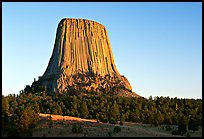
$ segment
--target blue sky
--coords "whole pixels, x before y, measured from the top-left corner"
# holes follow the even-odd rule
[[[93,20],[102,24],[107,28],[116,66],[119,72],[127,77],[133,89],[133,91],[145,97],[153,96],[165,96],[183,98],[202,98],[202,2],[191,3],[187,2],[183,3],[170,3],[148,2],[142,3],[136,2],[132,3],[118,2],[111,3],[99,2],[96,3],[82,2],[73,3],[69,2],[64,3],[60,2],[38,3],[24,2],[12,3],[3,3],[2,4],[2,95],[17,93],[27,85],[31,85],[35,78],[42,75],[45,71],[53,50],[57,26],[59,22],[62,18],[83,18]]]

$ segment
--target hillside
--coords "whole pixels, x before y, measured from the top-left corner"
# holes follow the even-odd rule
[[[32,132],[32,136],[35,137],[84,137],[82,136],[91,137],[179,137],[178,135],[176,136],[171,134],[171,132],[165,130],[165,125],[157,127],[153,126],[149,124],[142,124],[129,122],[125,122],[123,123],[125,124],[121,125],[116,124],[116,125],[99,122],[95,120],[91,119],[84,119],[76,117],[68,116],[55,115],[45,114],[40,113],[40,121],[39,121],[37,126]],[[84,132],[78,133],[73,133],[72,129],[74,124],[76,124],[82,127],[83,131]],[[114,133],[114,127],[116,126],[120,126],[121,130],[119,133]],[[201,130],[200,130],[193,134],[191,135],[195,136],[201,136]],[[52,118],[52,126],[49,121],[49,119],[48,121],[50,115]]]
[[[202,124],[202,100],[198,99],[195,100],[191,99],[182,99],[163,97],[158,97],[155,99],[149,99],[133,97],[122,97],[110,95],[110,94],[98,96],[90,94],[91,95],[69,95],[65,93],[59,96],[49,96],[44,93],[39,92],[34,94],[30,93],[22,93],[18,96],[12,95],[6,96],[2,96],[2,132],[9,136],[31,136],[31,134],[34,136],[47,136],[53,134],[53,136],[73,136],[72,129],[75,124],[78,123],[80,128],[84,131],[83,135],[89,134],[89,136],[114,136],[118,135],[122,136],[172,136],[171,134],[178,135],[187,135],[194,136],[193,131],[197,134],[196,136],[202,136],[201,128]],[[120,126],[121,132],[116,134],[112,132],[118,122],[124,124]],[[105,131],[101,133],[104,127]],[[59,130],[60,133],[54,133]],[[50,117],[50,114],[55,114]],[[158,132],[156,135],[153,132]],[[36,132],[40,135],[35,135]],[[142,124],[135,124],[137,123],[144,123]],[[44,113],[50,113],[47,115]],[[88,123],[88,129],[86,126]],[[40,115],[40,120],[38,119]],[[60,116],[65,115],[67,116]]]

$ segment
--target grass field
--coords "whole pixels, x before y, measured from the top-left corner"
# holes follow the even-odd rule
[[[75,117],[45,114],[40,114],[40,121],[38,122],[38,126],[34,129],[32,129],[32,136],[35,137],[85,137],[83,136],[90,137],[183,137],[178,135],[173,135],[170,133],[178,127],[176,126],[170,126],[170,128],[168,132],[166,129],[166,125],[162,125],[158,127],[148,124],[133,123],[129,122],[124,122],[123,125],[116,125],[103,123],[99,122],[99,124],[96,120],[84,119]],[[194,131],[189,131],[190,137],[201,137],[202,135],[202,128],[200,127],[199,131],[193,132]],[[72,129],[73,125],[74,124],[78,124],[77,125],[82,127],[83,131],[84,132],[78,133],[73,133]],[[121,130],[118,134],[114,132],[114,127],[116,126],[120,126]],[[47,118],[48,116],[52,116],[52,121],[48,120]]]

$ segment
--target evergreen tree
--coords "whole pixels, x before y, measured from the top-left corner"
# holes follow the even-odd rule
[[[199,121],[197,116],[197,118],[195,117],[191,117],[189,121],[188,128],[189,130],[193,130],[195,132],[197,130],[199,130]]]
[[[187,131],[187,118],[184,116],[180,116],[182,117],[179,117],[178,131],[178,133],[182,135],[186,133]]]
[[[30,117],[29,112],[30,109],[25,109],[22,111],[22,115],[20,116],[20,120],[18,124],[19,128],[23,131],[25,131],[23,132],[27,131],[31,121],[30,122],[30,118],[29,115]]]
[[[110,119],[111,117],[117,121],[120,115],[119,109],[118,105],[116,101],[115,100],[110,110]]]
[[[8,97],[6,97],[2,96],[2,115],[7,115],[8,116],[10,112],[9,111],[9,104]]]
[[[87,105],[85,101],[84,100],[81,104],[81,111],[80,109],[82,117],[84,118],[88,118],[89,116],[89,111],[87,107]]]

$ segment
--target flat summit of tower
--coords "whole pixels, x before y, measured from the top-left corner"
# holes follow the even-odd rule
[[[64,22],[72,20],[73,21],[78,21],[81,20],[79,21],[90,22],[95,22],[93,23],[98,24],[104,27],[103,25],[96,21],[88,19],[82,18],[65,18],[61,19],[61,21],[59,23],[59,24]]]

